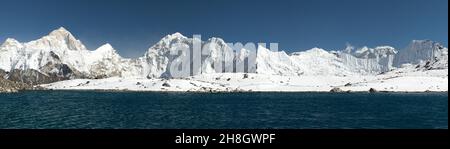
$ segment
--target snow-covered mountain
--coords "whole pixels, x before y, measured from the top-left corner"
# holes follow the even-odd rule
[[[86,60],[87,65],[88,63],[89,69],[88,73],[92,76],[96,78],[104,78],[118,76],[122,76],[122,72],[127,71],[127,62],[130,60],[124,59],[119,55],[117,54],[115,49],[109,44],[105,44],[100,47],[94,51],[90,52],[91,53],[87,55]]]
[[[197,38],[188,38],[179,33],[173,34],[165,37],[155,45],[150,48],[145,54],[144,57],[139,58],[140,63],[143,65],[143,72],[147,78],[156,78],[163,77],[167,78],[174,77],[170,71],[170,68],[174,62],[181,62],[178,58],[189,57],[191,63],[198,60],[202,67],[197,68],[190,68],[190,71],[181,76],[188,76],[207,73],[233,72],[233,63],[225,65],[223,70],[219,70],[215,65],[220,65],[223,60],[227,59],[232,62],[236,56],[233,53],[233,49],[226,44],[225,41],[219,38],[212,38],[206,41],[201,41]],[[194,55],[194,45],[201,46],[202,50],[196,53],[203,55]],[[190,64],[181,64],[184,66],[191,67]],[[198,42],[195,45],[194,42]]]
[[[112,47],[108,43],[94,51],[90,51],[66,29],[62,27],[41,38],[27,43],[21,43],[14,39],[7,39],[0,47],[0,69],[10,72],[17,72],[16,76],[23,76],[25,70],[31,70],[38,71],[26,77],[36,78],[35,73],[43,77],[39,78],[47,77],[60,78],[56,80],[80,78],[93,78],[101,76],[105,77],[120,76],[124,59],[120,57]],[[51,82],[54,80],[42,80],[42,82]],[[10,77],[14,74],[9,74],[8,77]]]
[[[330,76],[343,76],[366,75],[375,75],[394,70],[402,66],[414,65],[417,70],[448,69],[448,49],[437,42],[433,42],[428,40],[415,40],[405,49],[399,51],[390,46],[379,46],[374,48],[364,47],[354,51],[353,47],[349,46],[345,49],[341,51],[327,51],[319,48],[315,48],[301,52],[295,52],[289,55],[284,52],[273,52],[264,48],[258,48],[257,61],[257,73],[283,75]]]
[[[397,52],[394,48],[386,46],[371,48],[365,47],[353,52],[349,51],[349,49],[341,51],[328,51],[319,48],[315,48],[301,52],[295,52],[289,55],[283,51],[277,52],[273,52],[267,49],[261,47],[258,49],[257,62],[257,73],[281,75],[301,75],[314,76],[318,75],[325,76],[344,76],[367,75],[375,75],[393,69],[393,62],[394,56]]]
[[[342,60],[345,66],[349,67],[351,70],[361,74],[376,74],[392,70],[394,68],[393,63],[396,53],[397,55],[397,51],[395,48],[388,46],[377,46],[379,47],[372,48],[364,47],[353,52],[349,51],[348,49],[337,53]]]
[[[169,35],[165,37],[160,41],[150,48],[148,50],[143,57],[139,58],[140,62],[143,66],[143,75],[149,78],[157,78],[165,76],[169,77],[170,72],[168,72],[169,68],[168,68],[177,56],[171,54],[171,52],[180,53],[177,51],[173,51],[181,47],[187,48],[188,51],[191,47],[193,41],[179,33],[174,33],[176,34]]]
[[[256,73],[264,74],[277,75],[302,75],[304,70],[301,69],[293,59],[293,58],[283,51],[272,51],[264,47],[258,45],[258,49],[256,59]]]
[[[396,65],[399,66],[406,63],[417,64],[425,60],[430,60],[432,59],[441,57],[444,53],[448,52],[448,49],[447,49],[441,45],[439,43],[428,40],[413,40],[406,48],[401,50],[398,55],[395,62]]]
[[[414,40],[404,49],[400,51],[395,60],[395,66],[400,67],[405,64],[409,64],[427,67],[431,69],[448,69],[448,48],[444,47],[439,43],[429,40]]]
[[[328,51],[317,47],[306,51],[296,52],[289,54],[283,51],[272,51],[262,46],[257,46],[257,54],[251,55],[252,51],[244,47],[235,50],[222,39],[218,38],[213,38],[203,41],[197,38],[188,38],[179,33],[168,35],[147,50],[142,57],[131,59],[122,58],[110,44],[105,44],[95,50],[89,50],[67,30],[62,27],[39,39],[25,43],[9,38],[0,47],[0,69],[9,73],[3,77],[18,81],[34,84],[45,83],[68,79],[85,78],[131,77],[138,78],[162,78],[184,77],[202,74],[237,72],[255,73],[288,76],[350,76],[375,75],[390,71],[403,66],[416,67],[417,70],[448,69],[448,49],[438,43],[426,40],[415,40],[406,48],[398,51],[394,48],[389,46],[381,46],[373,48],[365,47],[355,50],[350,46],[341,51]],[[191,68],[189,72],[181,72],[181,76],[175,76],[170,72],[179,69],[169,68],[178,63],[185,67],[191,67],[195,63],[201,63],[201,67]],[[199,48],[193,46],[200,46],[202,55],[195,55],[193,50]],[[183,58],[190,58],[190,63],[184,64],[180,63]],[[246,67],[246,71],[239,68],[244,64],[255,64]]]
[[[338,52],[332,51],[334,52],[329,52],[319,48],[315,48],[302,52],[298,52],[291,54],[298,66],[300,66],[303,71],[304,69],[304,75],[313,76],[353,76],[358,75],[357,70],[349,67],[351,65],[346,64],[344,60],[339,54]]]

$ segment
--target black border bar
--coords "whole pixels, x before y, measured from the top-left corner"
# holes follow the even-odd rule
[[[26,130],[18,129],[4,129],[0,131],[0,146],[5,145],[55,145],[70,146],[75,145],[90,146],[94,145],[119,146],[166,146],[178,146],[203,147],[199,144],[179,144],[175,143],[176,136],[183,134],[200,136],[198,135],[216,136],[216,139],[221,134],[275,134],[275,139],[272,143],[258,144],[219,144],[217,141],[208,143],[207,147],[216,146],[286,146],[365,146],[424,146],[428,147],[431,145],[448,146],[448,129],[441,129],[427,130],[423,129],[409,130],[384,130],[386,129],[378,130],[370,129],[366,130],[352,129],[319,129],[315,130],[291,129],[253,129],[249,130],[245,129],[232,129],[228,130],[222,129],[129,129],[125,130],[121,129],[93,129],[89,130],[83,129],[49,129],[30,129]]]

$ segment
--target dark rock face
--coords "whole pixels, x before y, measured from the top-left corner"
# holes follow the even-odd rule
[[[69,66],[65,64],[57,63],[56,64],[52,63],[49,63],[44,66],[40,68],[40,71],[32,69],[23,70],[15,69],[9,72],[1,71],[0,70],[0,75],[1,77],[14,82],[18,82],[30,85],[34,85],[45,84],[51,83],[64,80],[83,78],[88,78],[83,74],[73,69]],[[60,58],[55,54],[54,56],[57,58]],[[42,73],[42,72],[46,72],[47,73]]]
[[[0,93],[8,93],[17,92],[21,90],[26,90],[33,89],[33,87],[32,86],[21,82],[17,82],[6,79],[10,73],[9,73],[4,70],[0,69]]]
[[[1,69],[0,70],[0,78],[4,78],[7,74],[7,72]]]
[[[63,80],[61,78],[57,78],[51,77],[47,75],[40,73],[39,71],[30,69],[26,70],[20,70],[17,69],[13,70],[7,75],[7,79],[11,81],[23,83],[31,85],[43,84],[59,81]]]
[[[246,72],[246,74],[244,74],[243,79],[245,79],[249,78],[249,76]]]
[[[0,78],[0,93],[4,93],[19,92],[17,91],[23,90],[32,89],[32,86],[28,85],[24,83],[16,82],[12,81],[2,78]]]
[[[167,87],[171,87],[171,85],[167,82],[166,82],[162,84],[162,86]]]
[[[88,75],[82,73],[76,70],[65,64],[61,63],[52,63],[50,62],[44,66],[39,69],[40,71],[32,69],[23,70],[17,69],[12,70],[9,72],[4,71],[6,70],[0,70],[0,78],[2,78],[15,82],[26,83],[24,84],[33,85],[44,84],[51,83],[64,80],[74,79],[89,78]],[[59,57],[55,54],[54,53],[54,58],[59,59]]]
[[[59,80],[75,79],[82,78],[86,78],[86,75],[85,75],[78,71],[65,64],[57,63],[58,64],[49,63],[44,66],[40,68],[41,72],[47,72],[47,75],[53,78],[59,78]]]
[[[436,58],[432,60],[424,61],[424,62],[417,65],[416,66],[415,68],[418,70],[424,70],[422,71],[431,70],[448,69],[448,59],[440,59]]]
[[[50,56],[55,59],[59,61],[60,61],[60,60],[59,56],[52,51],[50,51]]]
[[[333,93],[338,93],[343,92],[343,90],[339,88],[336,87],[336,88],[331,89],[330,92]]]

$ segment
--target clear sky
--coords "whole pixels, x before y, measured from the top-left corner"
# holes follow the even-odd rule
[[[429,39],[440,42],[446,46],[448,45],[448,0],[0,0],[0,42],[9,37],[15,38],[22,42],[33,40],[38,38],[61,26],[69,30],[89,48],[93,50],[105,43],[111,43],[123,57],[137,57],[143,55],[148,48],[166,35],[176,32],[180,32],[186,36],[190,37],[194,34],[201,34],[204,39],[211,37],[221,37],[227,42],[279,42],[280,49],[290,52],[306,50],[315,47],[319,47],[331,50],[339,50],[345,48],[345,44],[349,43],[357,47],[366,46],[390,45],[399,48],[404,48],[413,39]]]

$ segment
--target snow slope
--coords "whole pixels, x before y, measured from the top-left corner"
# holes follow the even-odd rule
[[[435,70],[431,71],[408,73],[393,73],[375,76],[348,76],[344,77],[336,76],[287,76],[260,74],[230,73],[205,74],[179,79],[159,79],[155,78],[151,79],[135,78],[112,78],[93,80],[82,79],[70,80],[42,85],[45,88],[59,90],[111,90],[134,91],[170,91],[193,92],[247,92],[251,91],[256,92],[328,92],[335,88],[339,88],[343,91],[359,91],[368,92],[371,88],[378,91],[401,92],[405,92],[448,91],[448,76],[441,75],[445,70]]]
[[[343,60],[335,53],[329,52],[319,48],[314,48],[307,51],[293,53],[291,57],[296,64],[303,71],[303,75],[314,76],[354,76],[359,75],[356,70],[353,70],[345,64]]]
[[[365,47],[355,50],[350,46],[341,51],[329,51],[317,48],[289,54],[283,51],[272,51],[260,45],[256,47],[256,53],[245,47],[234,49],[221,38],[213,38],[203,41],[197,38],[188,38],[179,33],[169,34],[147,50],[143,56],[133,59],[122,58],[110,44],[105,44],[95,50],[89,50],[67,30],[62,27],[39,39],[25,43],[10,38],[0,45],[0,69],[10,72],[5,78],[12,77],[21,80],[31,78],[39,82],[39,78],[47,78],[45,82],[72,79],[67,81],[43,85],[53,89],[116,89],[143,90],[160,90],[163,83],[173,84],[163,90],[176,91],[217,90],[221,91],[238,90],[271,91],[328,91],[336,86],[344,90],[364,91],[368,88],[375,88],[385,91],[447,91],[448,63],[448,49],[436,42],[425,40],[415,40],[406,48],[398,51],[394,48],[389,46],[380,46],[373,48]],[[200,63],[201,67],[189,68],[187,72],[179,72],[171,67],[178,66],[187,67],[196,66],[192,63]],[[194,49],[202,48],[201,55],[194,54]],[[241,70],[243,64],[256,64],[247,67],[248,70]],[[188,59],[190,63],[180,63],[184,59]],[[90,83],[80,85],[84,80]],[[247,77],[243,77],[244,72],[248,72]],[[248,74],[254,78],[249,79]]]
[[[355,53],[351,53],[343,51],[328,51],[319,48],[315,48],[301,52],[295,52],[290,55],[287,54],[283,51],[277,52],[273,52],[265,48],[261,47],[258,49],[257,60],[257,73],[271,74],[276,75],[296,76],[309,75],[313,76],[317,75],[326,76],[341,76],[370,75],[374,75],[392,70],[394,69],[393,64],[394,55],[398,52],[393,48],[388,46],[381,46],[372,49],[365,47],[356,51]]]
[[[275,52],[261,46],[258,47],[256,62],[257,70],[256,68],[256,73],[262,74],[277,75],[297,76],[303,74],[303,70],[298,66],[292,58],[283,51],[277,51]]]

